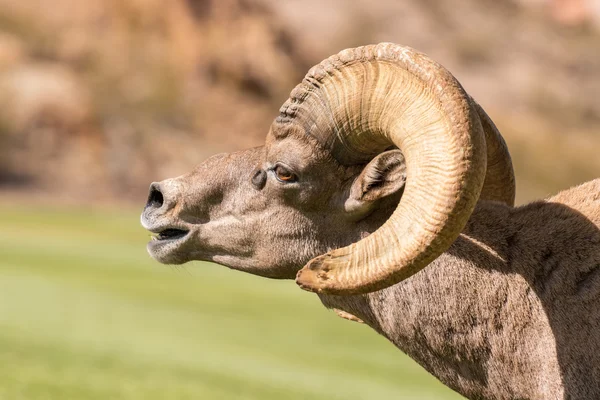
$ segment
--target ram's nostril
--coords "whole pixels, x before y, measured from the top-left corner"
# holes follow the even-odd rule
[[[153,208],[157,209],[163,206],[164,200],[163,195],[160,190],[159,186],[156,184],[152,184],[150,188],[150,191],[146,205],[146,208]]]

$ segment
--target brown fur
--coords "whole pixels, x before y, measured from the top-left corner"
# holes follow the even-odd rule
[[[390,340],[448,386],[469,398],[478,399],[599,399],[600,393],[600,179],[560,193],[551,199],[512,209],[499,203],[481,202],[472,216],[465,231],[449,250],[418,274],[395,286],[362,296],[320,296],[325,305],[351,313]]]

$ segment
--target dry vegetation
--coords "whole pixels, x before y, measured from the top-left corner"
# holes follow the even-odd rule
[[[506,137],[515,160],[521,201],[550,193],[568,185],[599,175],[600,107],[596,94],[600,92],[600,37],[596,28],[584,22],[569,26],[559,25],[540,7],[524,7],[512,1],[483,0],[379,2],[334,0],[324,3],[314,0],[278,2],[271,0],[86,0],[59,0],[49,3],[43,0],[0,0],[0,189],[33,191],[89,199],[120,197],[142,198],[150,180],[182,173],[212,153],[260,144],[272,119],[289,92],[311,65],[342,48],[380,41],[395,41],[423,50],[448,67],[488,111]]]

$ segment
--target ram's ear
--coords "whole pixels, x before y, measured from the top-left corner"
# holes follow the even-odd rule
[[[381,199],[400,192],[404,187],[406,179],[406,168],[403,155],[400,150],[389,150],[377,156],[366,165],[360,174],[354,181],[350,189],[349,195],[344,205],[346,211],[354,218],[362,218],[370,213]]]

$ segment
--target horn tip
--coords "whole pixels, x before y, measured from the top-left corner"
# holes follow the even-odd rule
[[[330,279],[329,273],[330,268],[327,261],[328,255],[326,254],[317,257],[311,260],[297,273],[296,280],[297,285],[304,290],[315,293],[328,293],[328,282]]]
[[[341,282],[339,278],[339,273],[346,263],[347,257],[343,256],[336,256],[334,253],[325,254],[312,259],[297,273],[296,280],[297,285],[302,289],[311,292],[320,294],[341,295],[348,295],[361,294],[370,291],[370,286],[365,286],[357,285],[358,282]]]

